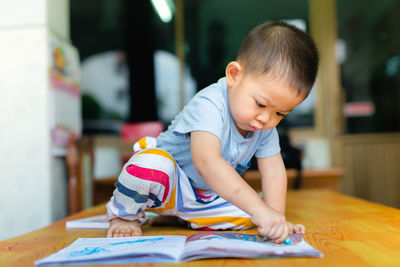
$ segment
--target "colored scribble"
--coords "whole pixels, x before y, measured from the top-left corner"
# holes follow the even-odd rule
[[[108,244],[112,246],[118,245],[129,244],[136,243],[153,242],[162,240],[165,238],[160,237],[158,238],[142,239],[130,241],[125,241],[114,243],[113,243]]]
[[[72,257],[77,257],[86,255],[90,255],[102,253],[109,252],[109,251],[110,250],[99,247],[86,247],[82,250],[76,251],[71,252],[70,255]]]
[[[244,234],[240,233],[224,232],[200,232],[195,234],[188,238],[186,242],[197,240],[201,240],[224,239],[230,239],[246,241],[268,244],[275,246],[284,246],[292,244],[299,243],[302,238],[301,234],[290,234],[289,237],[291,241],[289,244],[289,242],[280,244],[275,243],[274,241],[266,237],[259,235]]]

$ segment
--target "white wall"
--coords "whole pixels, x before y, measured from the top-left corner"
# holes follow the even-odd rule
[[[51,157],[50,197],[50,222],[54,222],[67,216],[68,212],[67,199],[67,189],[68,185],[67,180],[65,160],[64,158],[56,157]],[[70,34],[69,2],[69,0],[47,0],[47,4],[46,8],[47,12],[47,22],[46,24],[48,31],[66,40],[69,40]],[[45,70],[48,71],[48,65]],[[47,130],[49,132],[49,126]]]
[[[68,38],[62,34],[69,34],[69,25],[68,12],[64,12],[68,5],[68,0],[47,0],[53,3],[49,5],[46,0],[0,0],[0,215],[0,240],[15,236],[44,226],[66,215],[66,177],[63,159],[51,157],[49,118],[48,42],[47,37],[51,27],[60,37]],[[49,19],[48,14],[55,18]],[[60,4],[55,6],[54,1]],[[53,22],[54,26],[49,27]]]

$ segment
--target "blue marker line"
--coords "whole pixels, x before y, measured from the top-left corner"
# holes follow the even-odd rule
[[[116,245],[129,244],[136,243],[140,243],[152,241],[159,241],[165,239],[162,237],[157,238],[143,239],[142,239],[130,241],[125,241],[114,243],[113,243],[108,244],[112,246]]]
[[[78,251],[72,251],[69,256],[71,257],[75,257],[87,255],[98,254],[102,254],[107,252],[111,252],[107,249],[106,249],[99,247],[86,247],[82,250]]]

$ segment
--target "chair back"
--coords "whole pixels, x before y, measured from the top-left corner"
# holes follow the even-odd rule
[[[121,130],[120,132],[121,138],[124,142],[128,142],[130,143],[138,141],[141,138],[145,136],[157,137],[164,129],[164,124],[160,121],[148,121],[144,122],[126,123],[125,123],[121,126]]]

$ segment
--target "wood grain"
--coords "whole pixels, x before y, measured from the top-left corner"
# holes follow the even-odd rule
[[[324,254],[324,258],[303,258],[270,260],[230,259],[223,259],[203,260],[185,263],[185,266],[259,266],[284,266],[288,265],[299,266],[400,266],[400,259],[397,254],[400,247],[400,210],[355,198],[346,196],[330,191],[306,190],[288,191],[287,210],[287,219],[295,223],[301,223],[306,226],[307,232],[304,238],[313,246],[318,249]],[[76,214],[42,229],[0,242],[0,266],[32,266],[33,262],[66,247],[79,237],[104,237],[106,230],[65,229],[65,221],[69,220],[102,214],[106,211],[104,205],[100,205]],[[167,226],[163,227],[150,227],[146,224],[143,228],[144,235],[163,235],[167,234],[190,235],[196,231],[183,228]],[[176,266],[169,264],[141,264],[136,266]],[[242,232],[255,234],[257,229]]]

